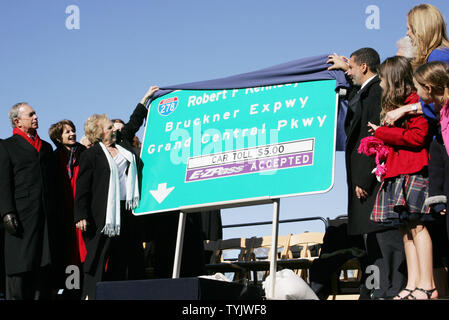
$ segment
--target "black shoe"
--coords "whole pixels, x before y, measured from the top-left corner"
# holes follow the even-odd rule
[[[428,290],[426,290],[422,288],[417,288],[413,291],[407,297],[409,298],[407,299],[416,300],[418,299],[412,294],[415,291],[420,291],[426,294],[428,300],[432,299],[431,297],[433,292],[436,291],[436,288]]]
[[[413,290],[405,288],[403,289],[399,292],[399,293],[393,297],[392,296],[392,300],[408,300],[409,298],[412,294],[414,290],[417,290],[415,289]],[[405,291],[409,292],[408,294],[402,297],[398,294],[401,292],[403,291]],[[400,299],[395,299],[393,298],[397,298],[396,297]]]

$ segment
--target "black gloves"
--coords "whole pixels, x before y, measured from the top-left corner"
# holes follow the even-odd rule
[[[14,213],[8,213],[10,214],[6,214],[3,218],[3,221],[5,229],[9,234],[13,235],[17,235],[22,232],[20,232],[20,228],[19,221],[17,217]]]

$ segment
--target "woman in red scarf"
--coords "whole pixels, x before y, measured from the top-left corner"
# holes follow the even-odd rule
[[[76,188],[76,184],[79,168],[79,162],[80,154],[87,148],[76,141],[76,128],[72,121],[68,120],[62,120],[50,126],[49,135],[51,139],[56,146],[55,155],[58,162],[58,173],[61,191],[61,197],[63,201],[63,211],[61,225],[61,238],[63,242],[60,245],[60,272],[62,277],[65,277],[65,268],[69,265],[77,265],[80,269],[80,275],[83,275],[82,268],[86,254],[85,244],[80,230],[75,228],[73,213],[74,200]],[[68,297],[73,297],[80,298],[81,290],[76,290]],[[64,281],[62,284],[64,289]],[[80,278],[80,284],[82,283]]]

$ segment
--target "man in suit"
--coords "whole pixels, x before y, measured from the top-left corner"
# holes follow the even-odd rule
[[[48,299],[51,295],[51,282],[49,270],[52,259],[50,246],[57,241],[53,236],[52,230],[56,227],[53,223],[57,201],[54,197],[56,189],[55,163],[52,148],[50,144],[40,139],[37,133],[38,119],[35,111],[28,103],[22,102],[14,105],[10,110],[9,115],[13,128],[13,135],[0,143],[0,152],[0,215],[4,225],[5,235],[6,298],[11,300],[38,299]]]
[[[362,139],[371,135],[368,130],[367,122],[379,124],[380,118],[382,90],[380,86],[380,80],[377,74],[377,70],[380,64],[379,54],[372,48],[362,48],[351,54],[350,59],[335,54],[330,56],[328,62],[334,64],[329,69],[343,69],[347,74],[353,85],[348,96],[348,108],[345,120],[345,131],[347,136],[345,154],[348,191],[348,234],[352,236],[363,236],[367,257],[362,270],[371,265],[376,265],[380,272],[380,289],[373,291],[367,290],[364,282],[361,289],[361,298],[383,298],[397,294],[404,283],[406,277],[398,270],[405,261],[405,257],[400,235],[396,229],[389,229],[382,225],[371,221],[370,216],[380,185],[372,171],[376,166],[374,159],[358,153],[358,148]],[[369,275],[364,274],[362,281]]]

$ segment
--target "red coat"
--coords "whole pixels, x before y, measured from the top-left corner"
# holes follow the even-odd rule
[[[405,174],[412,174],[418,172],[428,165],[429,159],[429,155],[428,148],[430,140],[428,134],[428,121],[421,115],[412,115],[407,118],[407,123],[406,128],[392,127],[387,127],[383,126],[378,128],[375,132],[374,136],[384,141],[385,144],[389,146],[389,153],[386,162],[386,174],[383,178],[383,180]],[[415,94],[411,94],[406,101],[406,104],[418,102],[418,96]]]

